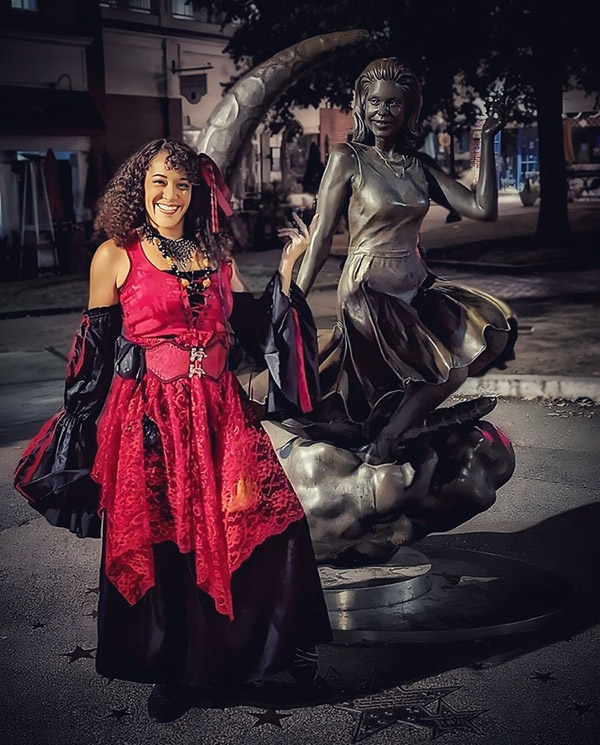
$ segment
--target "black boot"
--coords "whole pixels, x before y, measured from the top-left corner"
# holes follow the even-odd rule
[[[150,719],[155,722],[164,723],[173,721],[181,717],[191,707],[191,698],[186,687],[182,685],[164,684],[156,684],[153,688],[148,700],[147,708]]]
[[[316,648],[314,646],[308,649],[297,648],[293,659],[288,669],[298,689],[302,694],[317,697],[326,696],[330,691],[330,685],[319,675],[318,668],[318,657]]]

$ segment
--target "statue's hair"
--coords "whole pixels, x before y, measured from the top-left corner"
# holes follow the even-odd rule
[[[376,59],[366,67],[356,81],[353,105],[354,126],[352,140],[359,143],[374,144],[374,137],[366,122],[365,109],[370,87],[373,82],[380,80],[396,82],[400,87],[405,99],[406,115],[403,125],[397,135],[396,145],[402,149],[413,149],[419,140],[421,132],[419,117],[422,104],[422,96],[420,84],[416,76],[408,67],[395,57]]]

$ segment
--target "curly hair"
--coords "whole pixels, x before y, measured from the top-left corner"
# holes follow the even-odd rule
[[[229,252],[230,241],[228,233],[213,235],[209,228],[210,201],[211,197],[209,188],[200,174],[200,156],[188,145],[180,140],[163,138],[147,143],[124,162],[109,183],[99,202],[94,227],[99,237],[113,239],[118,246],[124,247],[146,220],[144,184],[146,173],[153,159],[162,151],[166,151],[165,163],[167,168],[184,173],[192,185],[192,198],[184,219],[184,235],[204,245],[215,258],[224,258]]]
[[[396,82],[400,87],[405,98],[407,115],[403,125],[397,135],[396,143],[399,148],[410,150],[415,148],[421,135],[421,127],[419,121],[419,116],[422,105],[422,96],[420,84],[415,74],[396,57],[376,59],[366,67],[356,81],[355,88],[353,106],[354,127],[351,141],[368,144],[374,144],[374,135],[366,124],[365,109],[370,87],[373,82],[380,80]]]

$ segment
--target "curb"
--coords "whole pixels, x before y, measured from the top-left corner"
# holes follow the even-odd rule
[[[595,403],[600,405],[600,377],[575,377],[555,375],[551,377],[521,374],[508,375],[491,373],[479,378],[469,378],[458,391],[456,395],[495,395],[508,398],[530,399],[541,398],[547,399],[558,398],[569,400],[583,398],[589,399]]]
[[[560,260],[553,262],[546,262],[517,265],[513,264],[472,261],[455,260],[430,257],[425,256],[426,265],[430,267],[479,271],[483,274],[539,274],[557,272],[568,270],[573,271],[597,268],[599,263],[597,258],[588,259]]]

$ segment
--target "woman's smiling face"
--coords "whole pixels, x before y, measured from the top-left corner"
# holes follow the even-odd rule
[[[145,176],[144,188],[145,192],[145,207],[149,220],[158,230],[165,229],[169,231],[176,229],[183,220],[191,202],[192,185],[188,177],[182,172],[168,168],[165,161],[168,155],[167,151],[160,151],[151,162]]]

